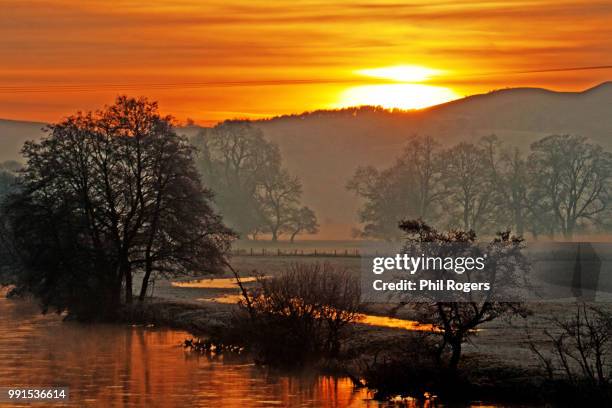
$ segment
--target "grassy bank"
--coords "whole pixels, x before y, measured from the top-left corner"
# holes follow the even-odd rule
[[[528,404],[535,406],[551,401],[560,406],[575,406],[594,394],[592,387],[568,383],[559,376],[552,380],[546,375],[541,363],[530,348],[530,342],[543,349],[548,347],[545,332],[552,330],[551,317],[569,318],[574,312],[574,302],[567,301],[528,303],[532,313],[528,317],[515,319],[511,322],[501,319],[481,325],[471,340],[463,344],[463,356],[457,373],[448,373],[427,358],[427,345],[422,343],[418,332],[401,327],[384,327],[355,322],[350,325],[350,332],[343,344],[341,353],[337,358],[317,361],[312,365],[321,372],[349,376],[357,383],[366,384],[376,392],[377,397],[386,398],[400,394],[421,397],[426,394],[436,394],[444,401],[470,401],[479,400],[507,405]],[[123,308],[119,320],[129,324],[150,325],[185,330],[197,338],[218,341],[228,344],[244,342],[242,327],[233,327],[232,318],[237,308],[235,304],[225,304],[217,300],[240,294],[236,287],[218,284],[207,276],[195,276],[190,279],[184,278],[177,282],[159,280],[155,286],[155,297]],[[244,277],[263,273],[267,276],[279,276],[295,259],[291,257],[237,256],[232,263]],[[359,274],[359,259],[347,258],[324,259]],[[395,304],[370,305],[363,312],[373,315],[388,316]],[[393,311],[395,317],[404,321],[416,319],[416,315],[407,306]],[[600,307],[611,308],[609,304],[598,303]],[[316,262],[321,260],[313,259],[300,262]],[[283,336],[273,339],[281,343]],[[218,276],[227,279],[232,275]],[[588,402],[597,405],[597,400]]]
[[[119,314],[119,322],[142,325],[151,325],[187,331],[195,336],[205,336],[220,330],[227,328],[227,323],[232,307],[228,305],[206,305],[156,298],[141,302],[136,302],[130,305],[124,305]]]
[[[434,393],[443,401],[470,401],[479,400],[501,404],[536,403],[544,380],[536,371],[498,360],[486,354],[471,353],[465,358],[460,373],[454,375],[438,370],[431,370],[426,366],[421,366],[416,355],[427,352],[414,342],[418,333],[397,328],[375,327],[358,323],[352,325],[350,336],[340,356],[333,360],[320,361],[309,367],[323,373],[351,377],[357,386],[364,386],[366,379],[374,390],[376,398],[385,399],[398,395],[422,397]],[[234,306],[221,304],[199,305],[192,303],[159,299],[152,299],[146,302],[125,306],[120,315],[121,321],[128,324],[151,325],[187,331],[196,338],[232,341],[232,331],[229,324]],[[374,361],[382,361],[383,354],[395,356],[397,364],[375,366]]]

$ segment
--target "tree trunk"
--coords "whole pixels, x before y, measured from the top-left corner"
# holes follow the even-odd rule
[[[522,212],[520,208],[516,208],[515,211],[515,220],[516,232],[519,236],[523,236],[524,232],[524,225]]]
[[[463,214],[463,218],[464,230],[467,231],[469,230],[469,203],[467,199],[464,200]]]
[[[128,267],[125,271],[125,300],[126,304],[131,304],[133,296],[132,289],[133,284],[131,271]]]
[[[300,232],[298,231],[294,231],[296,232],[293,232],[290,238],[290,242],[293,243],[294,243],[295,236]]]
[[[452,371],[456,371],[461,357],[462,345],[462,343],[461,339],[458,340],[454,339],[449,341],[452,351],[451,357],[449,361],[449,369]]]
[[[568,220],[566,224],[566,227],[564,233],[564,238],[569,241],[570,241],[574,238],[573,237],[575,226],[575,222],[571,221],[573,220]]]
[[[110,318],[114,317],[121,304],[121,294],[122,290],[123,274],[119,267],[114,281],[112,285],[110,296],[111,296],[107,309],[105,312],[106,315],[105,318]]]
[[[139,301],[142,302],[145,300],[149,282],[152,271],[152,263],[150,259],[147,259],[145,269],[145,273],[143,277],[141,288],[139,296]]]

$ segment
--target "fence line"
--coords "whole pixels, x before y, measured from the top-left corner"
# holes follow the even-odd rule
[[[253,248],[243,248],[241,249],[233,249],[231,253],[235,256],[262,256],[266,257],[281,256],[312,257],[337,257],[358,258],[362,256],[359,249],[322,250],[316,249],[301,249],[261,248],[257,249]]]

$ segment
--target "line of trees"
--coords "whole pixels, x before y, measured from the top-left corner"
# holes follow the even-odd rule
[[[22,152],[26,162],[18,177],[15,190],[5,198],[2,208],[2,222],[5,241],[17,256],[10,259],[14,272],[16,288],[33,294],[41,300],[45,309],[68,310],[81,318],[104,317],[114,314],[122,302],[131,303],[133,295],[133,278],[138,275],[141,280],[139,299],[144,301],[150,279],[156,274],[175,275],[193,272],[214,272],[223,266],[234,235],[211,206],[212,192],[202,186],[194,158],[195,151],[187,139],[176,135],[171,117],[159,115],[157,104],[146,99],[119,97],[114,104],[96,112],[80,113],[48,127],[46,136],[38,142],[26,142]]]
[[[505,146],[495,135],[482,138],[477,144],[461,143],[443,150],[434,138],[428,137],[415,138],[410,141],[402,154],[391,167],[381,170],[370,167],[359,168],[346,186],[365,202],[359,213],[360,221],[365,225],[359,234],[366,237],[385,238],[397,238],[397,223],[406,216],[431,222],[443,228],[457,228],[487,233],[510,229],[520,235],[529,233],[536,238],[543,235],[551,238],[558,234],[570,240],[576,232],[609,230],[612,219],[609,206],[612,190],[612,154],[582,136],[566,135],[554,135],[543,138],[532,144],[528,152]]]
[[[302,186],[300,180],[283,168],[279,146],[265,139],[262,131],[247,121],[226,121],[210,129],[204,129],[191,141],[199,150],[198,165],[204,181],[215,193],[217,207],[231,227],[237,231],[242,237],[256,239],[261,234],[269,234],[274,242],[282,235],[287,234],[292,243],[297,235],[305,233],[313,234],[318,232],[317,218],[313,210],[301,204]]]

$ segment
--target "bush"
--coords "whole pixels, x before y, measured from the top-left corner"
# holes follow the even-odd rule
[[[337,357],[341,350],[342,343],[347,333],[347,326],[358,318],[358,311],[360,300],[360,286],[358,278],[345,269],[339,269],[327,263],[315,264],[295,264],[278,277],[259,279],[258,288],[248,293],[239,304],[243,312],[238,321],[242,331],[246,331],[245,339],[262,362],[271,364],[292,365],[300,365],[309,359],[314,360],[323,357]]]
[[[438,363],[436,352],[436,337],[430,333],[411,332],[396,338],[371,342],[365,345],[366,349],[359,363],[360,376],[367,387],[375,391],[374,398],[384,400],[396,395],[418,397],[438,391],[436,386],[445,379],[444,371]]]
[[[563,400],[568,401],[573,400],[585,401],[586,396],[595,405],[603,404],[608,405],[612,400],[612,364],[610,357],[612,350],[612,314],[601,308],[584,304],[576,304],[574,315],[566,318],[555,317],[551,318],[552,328],[543,331],[547,339],[545,348],[537,346],[533,340],[528,344],[531,350],[539,360],[547,375],[547,387],[551,393],[558,397],[563,394]]]

